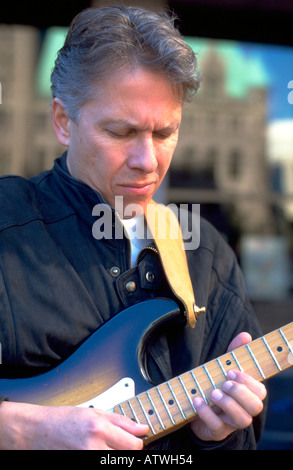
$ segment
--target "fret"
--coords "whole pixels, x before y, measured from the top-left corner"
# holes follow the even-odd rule
[[[257,366],[257,372],[250,372],[256,379],[261,380],[265,379],[274,374],[279,370],[275,360],[277,361],[276,357],[273,358],[274,354],[272,348],[270,348],[268,341],[264,338],[258,338],[258,339],[250,343],[249,346],[257,362],[261,368],[262,372],[261,377],[259,377],[260,370]]]
[[[147,417],[148,421],[152,423],[152,429],[155,434],[159,433],[163,431],[168,427],[172,426],[172,423],[162,401],[158,392],[158,388],[154,387],[146,392],[139,395],[141,405]]]
[[[121,410],[121,414],[130,418],[138,423],[144,422],[144,416],[141,408],[139,406],[139,408],[135,413],[135,407],[136,407],[135,403],[137,402],[137,398],[135,397],[133,398],[124,402],[118,405],[120,410]],[[140,413],[142,416],[142,418],[139,417]],[[118,412],[115,410],[114,408],[115,412]],[[131,402],[132,400],[133,404]]]
[[[168,407],[164,399],[162,393],[161,395],[160,388],[158,387],[156,387],[156,389],[163,404],[170,420],[173,425],[175,425],[175,422],[171,413],[170,412]]]
[[[139,419],[139,418],[135,412],[130,400],[128,400],[124,402],[119,404],[115,407],[114,408],[114,412],[126,416],[130,419],[138,423],[143,423],[145,422],[144,418]],[[143,414],[141,408],[139,413]],[[136,400],[136,396],[131,400]]]
[[[169,393],[169,388],[166,387],[166,389],[170,395],[167,395],[162,389],[162,394],[160,390],[161,386],[153,388],[149,391],[156,406],[157,411],[162,421],[167,428],[176,425],[176,420],[181,419],[181,415],[177,409],[176,404],[172,398],[174,405],[169,405],[167,401],[171,402],[169,398],[173,396]],[[174,412],[175,417],[176,418],[172,417]],[[170,412],[169,406],[172,410]]]
[[[165,426],[161,419],[159,414],[153,401],[151,397],[149,392],[147,391],[146,393],[149,400],[155,413],[158,420],[163,430],[164,428],[165,430]]]
[[[226,380],[226,375],[227,375],[225,370],[221,362],[220,358],[217,358],[217,362],[221,370],[225,380]]]
[[[227,380],[227,372],[230,370],[235,369],[242,370],[242,368],[239,361],[238,360],[234,351],[231,351],[216,359],[215,361],[217,364],[217,368],[219,372],[217,379],[214,376],[214,381],[218,388]]]
[[[178,377],[182,387],[187,397],[192,408],[195,413],[196,411],[193,404],[192,400],[189,395],[188,391],[185,386],[183,381],[183,377],[182,379],[180,376]]]
[[[167,382],[166,382],[158,386],[158,390],[160,391],[160,395],[163,397],[163,405],[165,410],[167,410],[167,414],[165,414],[166,418],[169,422],[171,426],[176,426],[184,421],[185,421],[185,417],[182,411],[181,407],[178,407],[178,401],[174,393],[172,386]]]
[[[196,385],[202,397],[207,404],[208,404],[208,401],[198,381],[192,370],[191,373],[191,374]]]
[[[279,329],[265,336],[268,343],[280,366],[281,370],[288,368],[292,363],[292,358],[290,364],[290,354],[293,354],[289,352],[292,350],[292,343],[290,344],[290,340],[288,341],[283,331]],[[293,338],[292,324],[283,328],[285,331],[288,327],[288,334],[291,334]],[[277,371],[273,372],[276,373]],[[291,332],[290,330],[291,327]]]
[[[147,423],[153,434],[157,434],[156,433],[148,416],[147,415],[147,414],[139,397],[140,396],[135,397],[137,398],[138,402],[139,403],[144,415],[145,419],[146,419]],[[141,395],[143,395],[142,393]]]
[[[250,344],[245,344],[246,348],[251,356],[257,368],[263,379],[266,379],[266,377],[263,372],[258,362],[249,345]]]
[[[194,416],[194,409],[187,390],[186,385],[189,386],[188,379],[188,374],[184,374],[180,376],[175,378],[170,382],[172,385],[172,389],[175,395],[177,400],[181,407],[182,411],[184,415],[184,419],[188,419],[189,416]]]
[[[286,344],[288,348],[291,353],[292,355],[293,353],[293,351],[291,346],[289,342],[288,342],[286,337],[283,332],[281,328],[279,330],[282,336],[282,337]]]
[[[270,354],[270,355],[272,358],[279,371],[282,371],[282,369],[279,364],[269,345],[265,337],[263,337],[262,340]]]
[[[194,370],[194,374],[196,377],[198,385],[200,386],[201,392],[205,395],[206,399],[206,403],[210,405],[211,404],[209,398],[211,391],[215,389],[214,388],[210,379],[204,367],[205,366],[201,366]]]
[[[181,407],[173,390],[171,386],[169,381],[166,382],[173,397],[180,412],[184,420],[186,419],[186,417]]]
[[[195,396],[201,396],[207,404],[213,406],[208,398],[211,391],[216,388],[220,388],[227,379],[227,371],[236,368],[241,371],[245,372],[258,380],[266,379],[293,365],[293,323],[272,332],[222,356],[172,379],[114,407],[114,412],[128,416],[138,422],[148,424],[150,429],[148,435],[144,438],[146,442],[150,442],[157,438],[192,420],[197,413],[192,403]]]
[[[148,419],[152,422],[153,429],[156,434],[161,432],[175,425],[176,423],[171,414],[161,392],[160,393],[159,386],[150,389],[144,394],[140,395],[141,402],[148,415]]]
[[[122,415],[126,416],[126,415],[121,404],[119,404],[119,409],[120,407],[121,413]]]
[[[209,379],[210,383],[211,383],[213,388],[215,389],[217,388],[208,370],[206,365],[203,365],[203,368],[205,372]]]
[[[135,412],[129,399],[127,402],[131,411],[136,422],[139,422]]]
[[[240,371],[243,371],[243,369],[238,360],[234,351],[231,351],[231,354],[236,364]]]

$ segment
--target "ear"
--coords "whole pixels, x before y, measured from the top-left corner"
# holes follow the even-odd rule
[[[61,144],[65,146],[69,146],[70,140],[70,118],[62,101],[58,98],[54,98],[52,105],[52,112],[53,126],[58,139]]]

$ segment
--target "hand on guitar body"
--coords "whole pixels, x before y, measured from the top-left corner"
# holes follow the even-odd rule
[[[214,389],[210,396],[215,406],[211,407],[205,403],[203,399],[199,398],[193,401],[197,412],[197,417],[190,425],[192,430],[197,437],[204,441],[221,441],[237,429],[243,429],[247,427],[251,424],[253,417],[258,415],[263,410],[263,402],[267,393],[264,385],[247,374],[239,371],[229,371],[227,374],[227,380],[224,384],[222,390]],[[227,351],[229,351],[247,344],[252,340],[248,333],[240,333],[231,343]]]
[[[120,450],[140,450],[143,446],[142,436],[147,432],[148,426],[136,423],[124,416],[89,408],[81,408],[65,406],[50,407],[19,403],[2,402],[0,409],[0,448],[10,450]]]

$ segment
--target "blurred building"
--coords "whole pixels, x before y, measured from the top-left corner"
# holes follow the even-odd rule
[[[18,25],[0,25],[0,79],[2,91],[2,103],[0,107],[0,174],[16,174],[26,176],[30,176],[51,166],[54,159],[64,150],[58,142],[52,127],[50,109],[50,98],[38,94],[36,80],[36,73],[38,69],[41,40],[40,32],[34,27]]]
[[[173,159],[167,193],[168,201],[176,202],[234,204],[233,216],[241,231],[251,233],[270,233],[272,225],[270,208],[267,199],[270,190],[268,169],[265,151],[266,123],[266,102],[267,78],[260,61],[244,58],[237,45],[229,42],[213,43],[186,38],[198,54],[202,82],[200,90],[195,100],[184,108],[179,144]],[[2,103],[0,107],[0,174],[17,174],[29,177],[52,166],[53,160],[65,150],[58,142],[52,126],[50,104],[50,74],[57,51],[63,44],[67,28],[50,28],[42,33],[33,27],[14,25],[0,25],[0,80],[2,87]]]
[[[171,168],[169,199],[176,202],[218,203],[235,205],[234,217],[243,233],[270,233],[272,229],[271,211],[267,201],[270,190],[269,170],[266,157],[267,99],[268,78],[261,62],[256,59],[244,57],[238,46],[232,42],[222,43],[196,40],[186,38],[198,55],[199,67],[202,78],[201,86],[197,96],[191,103],[185,106],[180,134],[179,144],[174,156]]]
[[[272,170],[274,190],[283,197],[282,207],[284,211],[286,219],[292,223],[293,221],[293,163],[293,119],[283,119],[271,122],[267,129],[267,154],[269,163]]]

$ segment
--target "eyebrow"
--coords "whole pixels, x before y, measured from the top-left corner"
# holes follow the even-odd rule
[[[101,123],[103,127],[112,125],[115,126],[126,126],[124,127],[135,129],[139,129],[140,127],[130,121],[121,119],[116,119],[118,120],[112,119],[114,120],[110,119]],[[180,122],[174,122],[167,126],[154,129],[154,132],[161,131],[176,131],[180,126]]]

